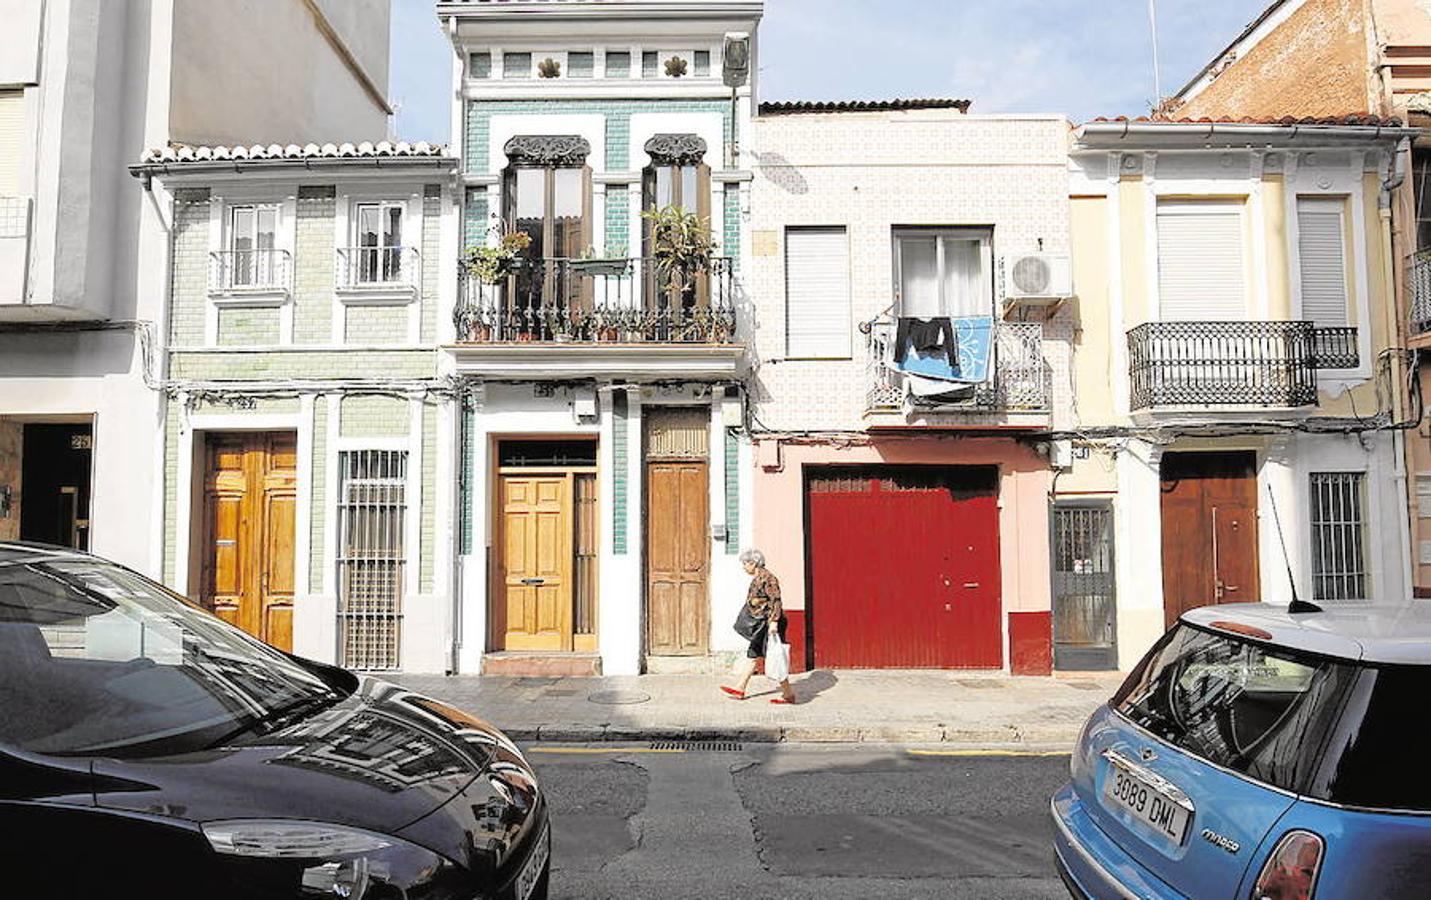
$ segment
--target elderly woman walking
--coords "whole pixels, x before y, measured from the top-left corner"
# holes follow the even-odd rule
[[[736,631],[748,639],[747,658],[737,687],[721,686],[721,690],[735,699],[744,699],[758,659],[765,657],[770,635],[775,633],[781,643],[785,642],[787,620],[783,613],[779,582],[775,575],[766,568],[764,556],[759,550],[747,549],[739,557],[747,574],[752,577],[748,590],[746,603],[736,623]],[[770,700],[776,704],[794,704],[795,696],[786,673],[779,683],[781,696]]]

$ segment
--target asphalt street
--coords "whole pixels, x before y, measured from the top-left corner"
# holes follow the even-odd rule
[[[1047,799],[1067,777],[1067,754],[976,754],[963,751],[856,745],[748,744],[738,749],[686,746],[673,752],[641,747],[535,745],[526,749],[553,808],[553,898],[1066,898],[1053,865]]]

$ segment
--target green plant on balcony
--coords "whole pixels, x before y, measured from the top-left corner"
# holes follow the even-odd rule
[[[595,276],[618,277],[626,274],[630,267],[630,261],[627,256],[627,249],[625,245],[617,245],[605,249],[605,253],[600,253],[593,247],[587,247],[579,258],[570,260],[569,264],[574,275]]]
[[[464,253],[463,262],[467,271],[480,282],[493,285],[498,284],[517,270],[524,258],[522,254],[530,247],[532,239],[529,234],[519,231],[502,232],[495,244],[470,245]]]
[[[680,295],[695,287],[697,276],[710,271],[716,246],[707,220],[678,206],[670,205],[657,209],[645,210],[642,217],[649,222],[653,261],[660,289]]]

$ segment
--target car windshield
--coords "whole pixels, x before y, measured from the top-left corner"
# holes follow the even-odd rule
[[[1201,758],[1279,788],[1348,806],[1422,812],[1431,811],[1431,774],[1420,763],[1418,743],[1407,739],[1408,729],[1421,720],[1424,698],[1431,693],[1431,667],[1375,665],[1329,659],[1183,625],[1173,628],[1133,672],[1111,702],[1113,707],[1134,723]]]
[[[158,585],[123,568],[91,559],[21,563],[0,568],[0,713],[0,743],[43,754],[128,756],[161,755],[195,749],[289,710],[336,699],[340,694],[317,675],[230,625],[190,605]]]

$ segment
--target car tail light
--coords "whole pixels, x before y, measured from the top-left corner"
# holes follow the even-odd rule
[[[1252,900],[1311,900],[1325,849],[1322,837],[1308,831],[1294,830],[1283,836],[1262,869],[1252,892]]]

